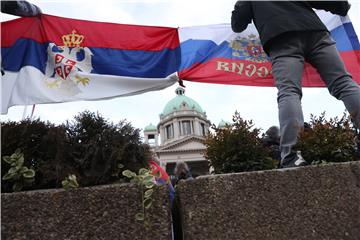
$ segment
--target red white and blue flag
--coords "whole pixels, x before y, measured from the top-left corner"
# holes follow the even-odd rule
[[[180,61],[179,42],[177,28],[128,25],[78,20],[46,15],[39,17],[21,18],[1,23],[1,49],[2,69],[6,72],[1,81],[1,112],[6,113],[8,108],[15,105],[64,102],[80,100],[94,100],[125,96],[166,88],[178,81],[176,74]]]
[[[190,81],[221,84],[231,84],[251,86],[274,86],[274,81],[271,71],[271,65],[267,57],[262,48],[258,33],[254,25],[250,24],[244,32],[240,33],[236,33],[232,32],[230,24],[219,24],[214,25],[180,28],[179,33],[181,52],[181,62],[178,74],[181,79]],[[317,13],[330,31],[337,44],[338,49],[347,69],[356,81],[360,84],[360,44],[353,27],[348,17],[341,17],[322,11],[317,11]],[[321,87],[325,86],[316,70],[308,64],[305,67],[302,82],[303,87]],[[328,66],[331,67],[331,61]]]
[[[21,18],[1,23],[1,64],[5,74],[1,80],[1,114],[7,113],[7,109],[12,106],[85,100],[96,100],[133,95],[165,88],[177,82],[178,78],[190,81],[223,84],[231,84],[253,86],[274,86],[274,80],[271,73],[271,65],[261,46],[257,31],[252,23],[242,34],[233,33],[229,24],[178,28],[115,24],[71,19],[47,15],[41,17]],[[347,69],[356,81],[360,84],[360,44],[349,18],[336,16],[322,11],[317,11],[320,17],[331,32],[332,37],[336,40],[338,49]],[[303,77],[303,87],[324,87],[319,74],[310,65],[306,65]]]

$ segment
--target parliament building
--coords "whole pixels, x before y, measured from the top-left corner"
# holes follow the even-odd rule
[[[172,174],[177,161],[183,161],[188,164],[194,177],[201,175],[209,174],[209,166],[208,162],[204,157],[205,146],[204,143],[205,138],[209,131],[211,123],[207,118],[206,113],[197,102],[189,97],[185,96],[185,88],[179,87],[175,90],[176,96],[166,104],[160,116],[160,122],[156,125],[150,124],[144,128],[144,137],[145,143],[149,144],[152,150],[157,157],[157,160],[164,169],[170,174]]]

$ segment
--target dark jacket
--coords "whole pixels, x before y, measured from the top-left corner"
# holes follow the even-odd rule
[[[253,20],[256,27],[259,33],[261,41],[265,51],[266,51],[266,44],[273,38],[285,32],[298,31],[321,30],[329,31],[328,30],[313,10],[312,8],[322,9],[338,15],[345,16],[349,10],[350,6],[347,1],[264,1],[238,1],[232,13],[231,22],[232,30],[235,32],[241,32],[246,29],[247,25]]]
[[[37,16],[41,14],[41,11],[39,7],[26,1],[1,1],[1,12],[18,16],[26,17]]]

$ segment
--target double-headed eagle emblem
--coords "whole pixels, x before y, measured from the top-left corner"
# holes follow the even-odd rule
[[[81,92],[79,86],[80,84],[84,86],[88,85],[90,80],[84,76],[84,73],[90,73],[92,69],[91,60],[92,53],[90,49],[86,47],[81,47],[84,37],[85,36],[78,34],[74,29],[71,34],[64,35],[62,36],[63,46],[58,46],[52,42],[48,46],[48,59],[45,73],[46,77],[45,81],[48,87],[51,88],[58,89],[62,95],[73,96]]]

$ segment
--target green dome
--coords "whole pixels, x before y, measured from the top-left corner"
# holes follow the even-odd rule
[[[227,126],[225,125],[232,125],[230,123],[223,120],[222,119],[218,125],[218,128],[223,128]]]
[[[144,131],[157,131],[157,127],[151,123],[149,125],[145,127]]]
[[[175,92],[178,95],[166,104],[162,113],[165,116],[181,109],[194,110],[198,112],[199,113],[204,114],[204,112],[198,103],[192,99],[184,95],[185,89],[180,87],[178,87]]]

